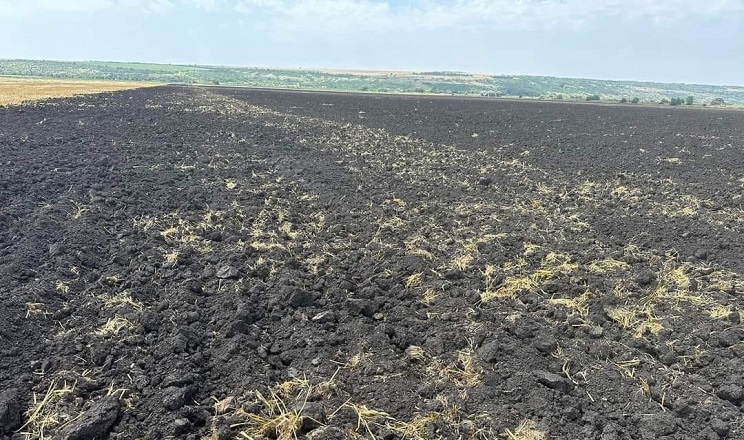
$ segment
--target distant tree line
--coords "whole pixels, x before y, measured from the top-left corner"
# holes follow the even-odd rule
[[[719,106],[744,104],[744,87],[730,87],[695,85],[674,85],[674,90],[668,85],[656,83],[620,82],[529,76],[496,75],[492,76],[471,76],[465,72],[443,71],[427,71],[414,75],[400,75],[389,72],[385,75],[366,75],[361,72],[341,72],[333,73],[304,69],[235,68],[187,65],[165,65],[142,63],[87,62],[63,62],[36,60],[14,60],[0,59],[0,76],[15,76],[160,82],[165,83],[239,85],[267,87],[365,91],[372,92],[407,92],[452,94],[478,96],[507,96],[564,100],[611,101],[623,103],[659,102],[661,96],[668,95],[661,103],[667,105],[700,105]],[[662,94],[657,98],[649,93]]]
[[[690,95],[685,98],[675,97],[669,99],[665,98],[660,101],[660,104],[665,105],[677,106],[685,104],[686,105],[693,105],[694,101],[694,97]]]
[[[425,71],[416,73],[420,75],[435,76],[442,76],[463,77],[469,77],[473,75],[464,72],[446,71]]]

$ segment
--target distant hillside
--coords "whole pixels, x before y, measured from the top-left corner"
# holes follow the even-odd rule
[[[682,105],[689,103],[711,105],[744,105],[744,87],[601,80],[531,76],[488,75],[441,71],[433,72],[393,72],[337,70],[259,68],[108,62],[93,61],[81,62],[67,62],[32,60],[0,60],[0,76],[28,76],[49,78],[94,79],[194,84],[216,84],[242,86],[392,93],[425,93],[563,100],[595,100],[609,102],[637,102]]]

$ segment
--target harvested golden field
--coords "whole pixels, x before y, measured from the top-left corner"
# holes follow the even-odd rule
[[[30,101],[48,98],[63,97],[84,94],[88,94],[146,87],[153,84],[140,82],[89,81],[25,78],[6,78],[0,78],[0,106],[16,104],[26,101]]]

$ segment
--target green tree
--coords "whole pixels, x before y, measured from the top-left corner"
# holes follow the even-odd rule
[[[725,103],[724,99],[719,97],[715,97],[717,98],[712,99],[710,103],[710,105],[715,106],[720,105],[724,105]]]
[[[602,98],[597,94],[594,94],[586,97],[586,101],[598,101]]]
[[[694,97],[690,95],[691,96],[687,96],[686,101],[686,105],[693,105],[694,99]]]
[[[636,104],[637,104],[641,101],[640,100],[638,97],[634,97],[633,99],[632,97],[631,103]]]
[[[623,104],[628,102],[628,100],[624,97],[620,99],[619,103],[623,103]]]
[[[684,99],[676,97],[675,98],[671,98],[670,103],[670,105],[675,106],[681,105],[685,102]]]

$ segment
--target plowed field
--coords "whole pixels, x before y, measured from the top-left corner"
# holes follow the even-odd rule
[[[444,98],[330,94],[211,88],[157,87],[44,101],[0,110],[0,438],[27,439],[511,439],[734,439],[744,437],[744,277],[744,208],[744,112]]]

